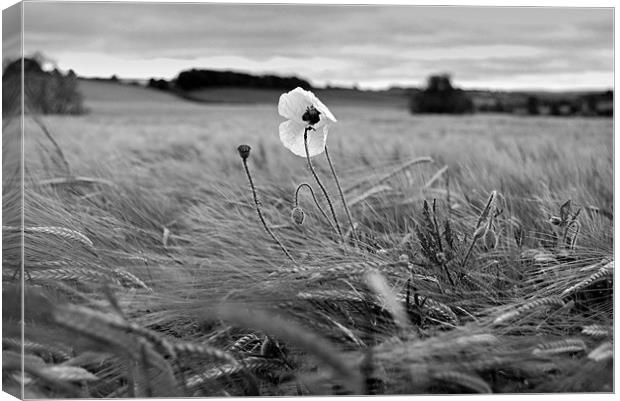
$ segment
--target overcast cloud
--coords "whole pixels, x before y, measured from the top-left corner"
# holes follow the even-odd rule
[[[25,3],[25,53],[39,51],[56,60],[61,69],[74,69],[79,75],[137,78],[158,77],[171,79],[182,69],[193,67],[236,70],[259,73],[294,74],[310,80],[314,84],[358,84],[363,87],[384,87],[390,85],[421,85],[429,73],[451,72],[457,85],[468,87],[507,89],[537,88],[548,89],[604,89],[613,87],[613,9],[415,7],[409,6],[241,5],[211,4]]]

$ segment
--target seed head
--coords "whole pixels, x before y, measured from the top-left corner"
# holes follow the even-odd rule
[[[246,160],[249,156],[251,148],[249,145],[241,144],[243,145],[239,145],[237,149],[241,158],[244,160]]]
[[[304,218],[305,218],[305,214],[302,208],[298,207],[294,207],[291,213],[291,217],[294,222],[299,225],[303,224]]]

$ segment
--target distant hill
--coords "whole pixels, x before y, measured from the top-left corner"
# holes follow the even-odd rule
[[[122,103],[141,102],[169,102],[179,99],[174,93],[160,92],[156,92],[142,85],[125,83],[118,81],[99,79],[88,79],[80,78],[78,81],[78,86],[81,93],[83,93],[86,105],[99,102],[107,103],[110,102]]]
[[[199,102],[210,103],[249,104],[277,104],[280,96],[285,90],[254,88],[232,87],[220,87],[176,93],[186,99]],[[312,90],[322,101],[328,104],[351,105],[367,105],[379,107],[387,107],[406,108],[408,103],[408,95],[404,92],[376,91],[363,91],[352,89],[336,89],[332,88],[326,89],[318,88]]]
[[[102,79],[89,79],[79,78],[79,89],[84,98],[85,106],[91,110],[115,108],[139,108],[146,104],[152,103],[169,105],[186,101],[208,104],[264,104],[276,107],[280,96],[285,91],[278,89],[268,89],[235,87],[213,88],[185,92],[168,90],[156,90],[143,84],[139,84],[133,81]],[[322,89],[311,89],[318,96],[328,105],[339,106],[361,106],[382,107],[406,109],[408,102],[408,95],[406,91],[363,91],[351,89],[336,88]]]
[[[115,76],[108,78],[93,78],[80,80],[94,86],[99,85],[99,90],[91,91],[99,96],[105,93],[127,99],[136,94],[140,99],[146,97],[150,101],[169,101],[174,97],[200,103],[241,104],[276,104],[281,94],[298,86],[310,89],[326,103],[344,105],[368,105],[378,107],[393,107],[405,109],[409,107],[411,99],[420,93],[423,89],[412,87],[395,87],[385,90],[364,90],[341,87],[313,88],[306,80],[296,77],[278,77],[270,75],[261,76],[229,71],[201,70],[194,69],[183,71],[174,79],[168,81],[163,79],[137,80],[120,79]],[[475,112],[509,113],[513,114],[556,115],[613,116],[613,91],[590,92],[574,91],[557,92],[537,91],[518,91],[464,90],[462,92],[471,98]],[[122,95],[120,88],[133,88]],[[91,96],[86,95],[86,101],[93,100]]]

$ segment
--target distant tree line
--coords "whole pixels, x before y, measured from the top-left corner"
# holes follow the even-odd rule
[[[410,112],[415,113],[427,113],[460,114],[478,112],[484,112],[507,113],[525,115],[569,116],[573,115],[586,116],[613,116],[613,91],[585,93],[545,93],[474,91],[466,91],[453,87],[449,74],[439,74],[428,77],[426,88],[419,90],[410,90]]]
[[[223,87],[236,87],[289,90],[297,87],[301,87],[305,89],[311,89],[312,87],[308,81],[295,77],[283,77],[272,75],[255,75],[230,71],[222,71],[199,69],[192,69],[180,72],[176,78],[171,81],[167,81],[163,79],[156,79],[152,78],[148,81],[147,86],[159,90],[172,90],[189,91],[208,88]]]
[[[258,88],[281,89],[292,89],[299,86],[305,89],[310,89],[311,85],[305,80],[295,77],[283,77],[272,75],[265,75],[261,76],[229,71],[220,71],[210,70],[192,69],[180,72],[175,80],[174,84],[176,88],[186,91],[212,87],[237,87]],[[162,86],[161,80],[155,84]]]
[[[26,111],[30,112],[48,114],[84,114],[83,98],[78,89],[77,77],[74,71],[70,69],[65,75],[56,68],[50,71],[46,71],[42,69],[43,60],[37,56],[23,59],[24,79],[24,100]],[[2,81],[3,89],[3,114],[7,115],[19,112],[21,104],[21,81],[22,59],[6,62],[3,71]]]
[[[150,78],[147,84],[148,87],[160,90],[169,90],[170,88],[170,84],[167,80],[163,79],[158,79]]]
[[[591,116],[613,116],[613,91],[609,90],[601,93],[591,93],[575,96],[568,98],[553,98],[531,95],[527,97],[526,106],[526,114],[533,115],[541,115],[564,116],[572,115]]]

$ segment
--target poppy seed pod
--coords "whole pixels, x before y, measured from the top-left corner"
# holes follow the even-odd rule
[[[477,228],[473,235],[474,239],[478,239],[478,238],[482,237],[487,228],[485,224]]]
[[[303,224],[304,218],[305,218],[305,214],[302,208],[298,207],[294,207],[291,213],[291,217],[294,222],[299,225]]]
[[[306,110],[304,114],[302,116],[302,120],[306,122],[311,125],[315,125],[316,124],[320,121],[320,111],[319,111],[313,106],[309,106]]]
[[[490,250],[490,249],[494,249],[497,247],[497,243],[498,239],[494,230],[490,229],[484,233],[484,237],[483,238],[485,247]]]
[[[241,144],[243,145],[239,145],[237,149],[241,158],[244,160],[246,160],[249,156],[251,148],[249,145]]]

